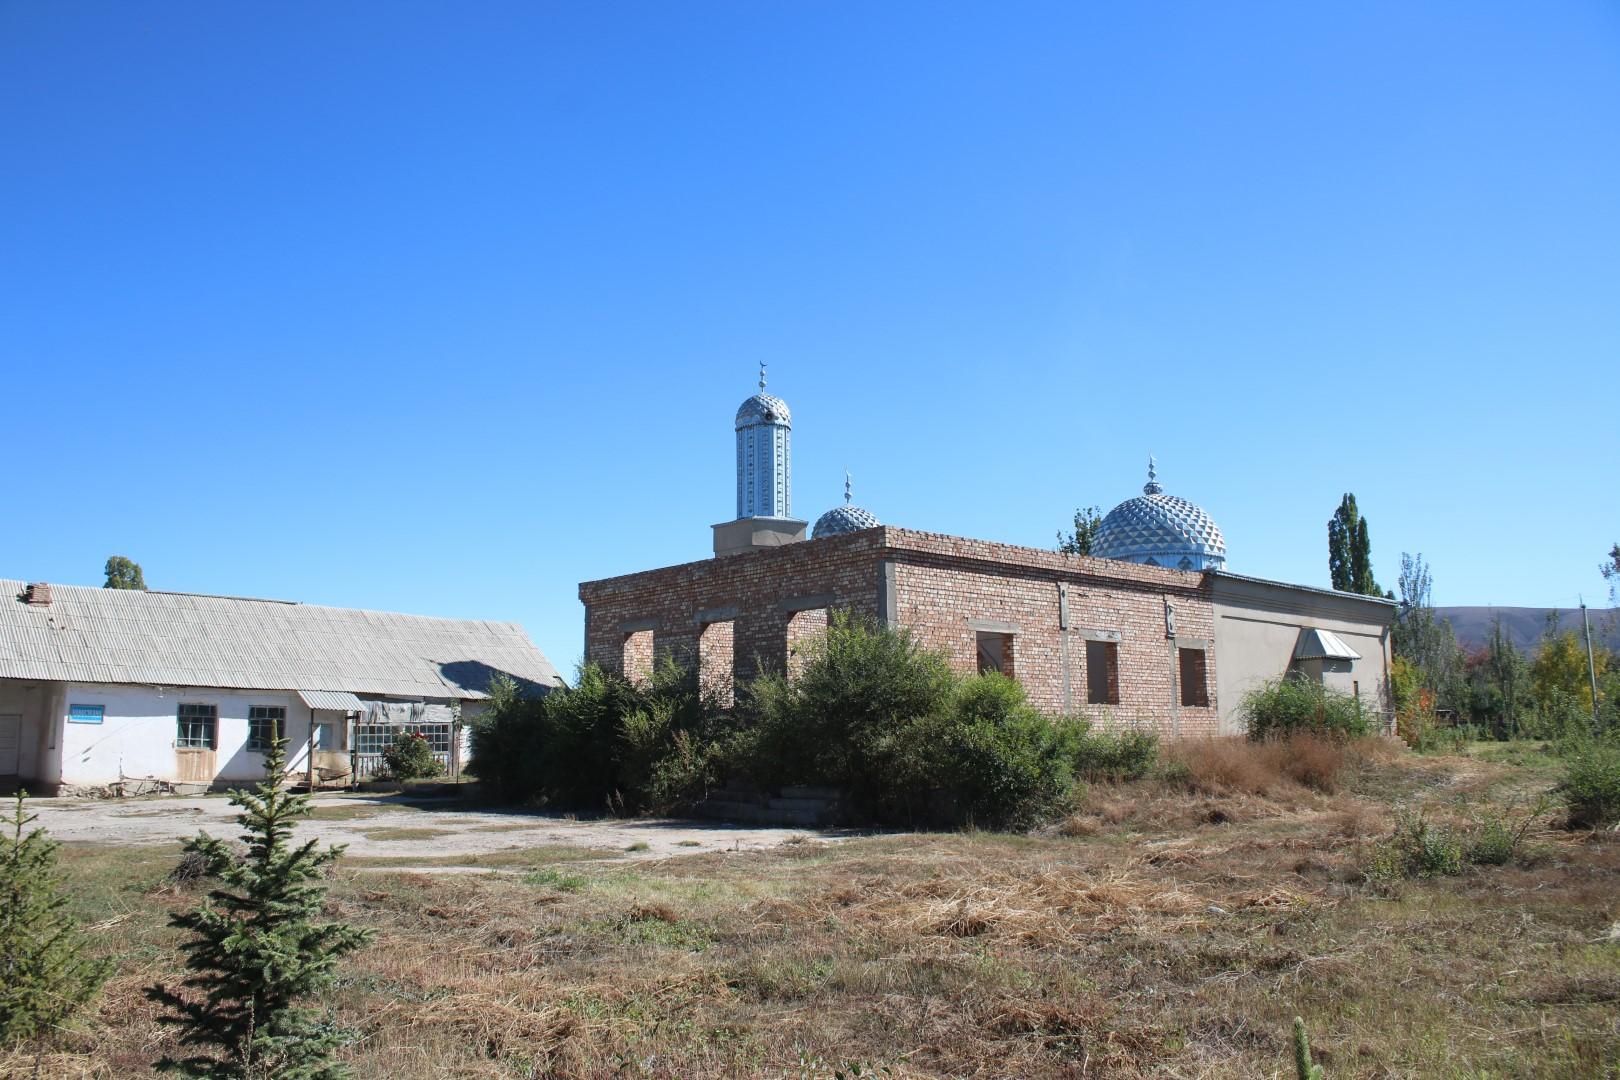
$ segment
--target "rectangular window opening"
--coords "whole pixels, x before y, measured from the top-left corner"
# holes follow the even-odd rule
[[[1116,704],[1120,703],[1118,656],[1118,646],[1116,642],[1100,641],[1086,641],[1087,700],[1089,704]]]
[[[217,706],[212,704],[182,703],[178,705],[176,747],[182,749],[217,749]]]
[[[1207,660],[1205,650],[1198,648],[1179,648],[1178,652],[1179,660],[1180,704],[1186,707],[1208,707],[1209,701],[1207,682]]]
[[[251,706],[249,712],[249,731],[246,749],[251,752],[267,753],[271,750],[273,741],[285,736],[285,718],[286,712],[285,707]]]
[[[975,631],[977,671],[980,675],[993,672],[1015,679],[1014,648],[1015,634],[990,631]]]

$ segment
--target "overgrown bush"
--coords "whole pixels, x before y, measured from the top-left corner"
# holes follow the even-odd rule
[[[383,751],[383,759],[389,774],[393,779],[403,781],[439,776],[442,770],[426,737],[418,732],[401,732]]]
[[[75,923],[63,910],[67,902],[55,861],[59,845],[47,837],[43,829],[24,830],[36,817],[25,812],[25,793],[17,794],[12,813],[0,819],[0,929],[0,1043],[9,1044],[38,1035],[59,1025],[94,997],[110,971],[109,962],[91,960],[83,955],[85,941]]]
[[[973,824],[993,828],[1021,828],[1062,813],[1069,805],[1077,766],[1124,777],[1142,774],[1152,759],[1153,741],[1143,735],[1089,735],[1083,726],[1049,720],[1029,705],[1019,684],[1000,675],[956,676],[942,654],[921,647],[909,633],[844,613],[835,613],[824,636],[806,646],[804,668],[794,680],[770,674],[740,686],[735,708],[701,694],[695,673],[666,662],[642,685],[589,666],[582,668],[574,687],[527,699],[509,682],[496,685],[485,713],[474,719],[473,769],[497,797],[638,812],[675,810],[696,801],[725,779],[741,779],[768,789],[797,784],[838,788],[864,820],[917,824]]]
[[[1157,736],[1150,732],[1131,730],[1096,730],[1083,720],[1071,721],[1077,726],[1071,738],[1075,774],[1091,782],[1123,782],[1141,779],[1151,772],[1158,760],[1160,749]]]
[[[1569,753],[1563,777],[1558,789],[1568,809],[1570,825],[1577,827],[1598,828],[1620,824],[1620,745],[1610,741],[1590,741]]]
[[[1302,732],[1343,737],[1359,737],[1372,733],[1371,718],[1365,715],[1358,699],[1331,689],[1309,679],[1286,676],[1265,683],[1246,694],[1240,705],[1240,714],[1245,720],[1250,739],[1263,740]]]
[[[886,782],[865,801],[879,816],[889,820],[941,824],[969,823],[992,828],[1026,828],[1067,811],[1072,790],[1074,747],[1059,725],[1029,706],[1019,683],[992,672],[963,680],[943,709],[904,724],[893,739]]]
[[[876,796],[877,803],[892,803],[884,796],[897,766],[896,744],[907,724],[942,715],[950,708],[957,681],[942,655],[922,647],[911,634],[844,612],[834,612],[825,633],[805,646],[803,669],[795,680],[773,675],[756,680],[748,690],[748,709],[753,721],[747,766],[754,779],[772,787],[785,783],[814,783],[842,788],[859,797]]]
[[[1398,817],[1396,831],[1377,845],[1364,873],[1375,886],[1389,887],[1406,878],[1429,878],[1461,874],[1467,864],[1464,840],[1452,829],[1432,824],[1423,813],[1402,812]]]
[[[472,720],[473,748],[470,768],[496,797],[625,812],[672,810],[701,798],[720,777],[722,756],[730,745],[737,721],[700,693],[695,674],[665,660],[645,683],[637,684],[590,664],[581,668],[574,685],[539,696],[526,696],[512,680],[497,679],[484,712]]]

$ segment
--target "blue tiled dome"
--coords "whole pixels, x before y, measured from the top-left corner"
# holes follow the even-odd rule
[[[1156,471],[1150,462],[1149,479],[1142,495],[1119,504],[1104,518],[1093,541],[1092,554],[1098,557],[1190,570],[1218,570],[1224,567],[1226,552],[1224,538],[1217,524],[1203,509],[1183,498],[1164,494],[1156,479]]]
[[[787,403],[779,398],[762,392],[745,400],[736,413],[735,428],[740,429],[761,424],[779,424],[791,428],[791,414]]]
[[[849,505],[843,505],[827,512],[818,519],[813,526],[812,539],[816,539],[853,532],[877,526],[881,524],[874,514],[860,507]]]

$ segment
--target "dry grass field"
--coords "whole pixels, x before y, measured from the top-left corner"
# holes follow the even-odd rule
[[[1553,781],[1554,763],[1536,750],[1488,748],[1449,758],[1365,750],[1345,756],[1197,746],[1184,748],[1171,778],[1092,788],[1084,812],[1041,835],[909,834],[636,860],[554,847],[419,871],[345,863],[332,881],[331,915],[378,929],[378,943],[349,962],[327,1003],[357,1035],[345,1055],[359,1078],[500,1077],[829,1077],[854,1065],[895,1077],[1290,1077],[1289,1023],[1304,1015],[1328,1076],[1597,1077],[1620,1072],[1620,835],[1564,832],[1553,809],[1537,812],[1513,861],[1446,877],[1368,881],[1400,808],[1465,835],[1493,818],[1522,819]],[[120,968],[93,1015],[49,1052],[20,1052],[0,1062],[13,1076],[138,1078],[170,1044],[140,988],[178,973],[168,909],[194,904],[200,887],[169,882],[177,848],[73,845],[63,851],[75,909]]]

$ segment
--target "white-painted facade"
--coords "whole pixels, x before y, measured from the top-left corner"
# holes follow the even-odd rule
[[[220,781],[249,781],[264,777],[264,753],[249,749],[249,709],[254,705],[285,708],[289,772],[297,776],[307,771],[311,719],[314,712],[290,692],[81,684],[64,684],[61,695],[61,707],[52,719],[61,734],[61,783],[70,786],[99,786],[136,778],[209,780],[209,775],[198,773],[203,761],[186,762],[187,756],[213,755],[211,777]],[[177,748],[179,704],[185,703],[213,705],[217,711],[215,748],[211,751]],[[73,722],[73,705],[101,706],[104,712],[101,724]]]

